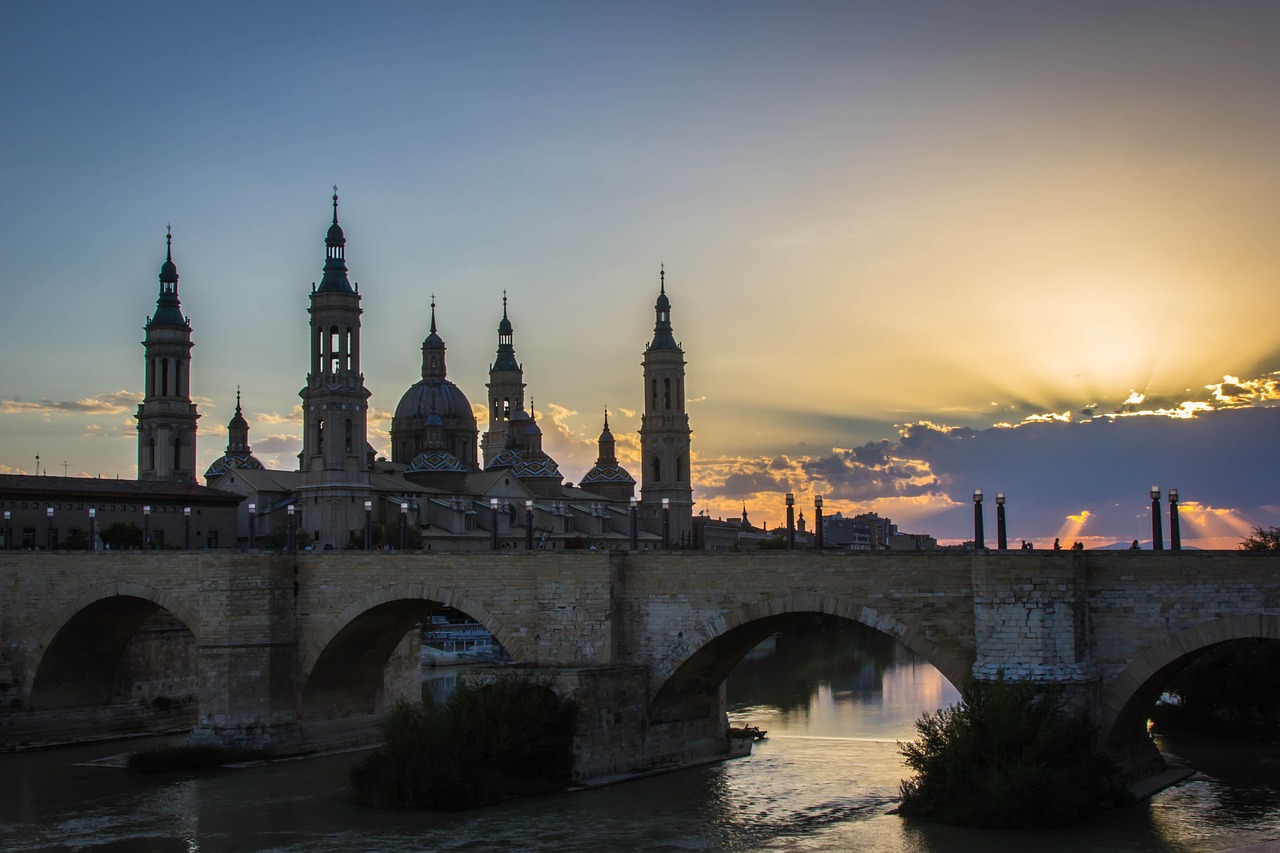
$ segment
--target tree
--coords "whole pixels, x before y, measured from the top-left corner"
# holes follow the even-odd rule
[[[143,544],[143,531],[133,522],[121,522],[117,521],[109,525],[102,530],[100,537],[105,546],[112,550],[133,549],[141,548]]]
[[[1068,825],[1124,794],[1118,789],[1115,765],[1093,750],[1094,728],[1084,717],[1068,715],[1061,707],[1059,692],[1026,684],[972,680],[963,688],[959,705],[921,716],[916,725],[920,739],[898,747],[915,776],[901,783],[901,814],[948,824],[1027,829]]]
[[[1250,551],[1280,551],[1280,527],[1273,526],[1267,529],[1260,527],[1255,527],[1250,535],[1242,539],[1239,549]]]

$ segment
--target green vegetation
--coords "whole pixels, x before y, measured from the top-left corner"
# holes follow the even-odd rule
[[[150,750],[133,754],[129,757],[128,766],[131,773],[152,774],[206,770],[232,763],[268,758],[267,754],[209,746],[186,746]]]
[[[376,807],[454,811],[494,804],[510,797],[553,792],[569,786],[572,776],[574,713],[572,704],[553,693],[549,688],[522,678],[503,678],[479,688],[461,684],[447,703],[439,704],[426,697],[422,706],[397,703],[386,717],[384,747],[354,765],[349,776],[359,802]]]
[[[105,546],[112,550],[120,550],[141,548],[143,543],[143,531],[133,522],[121,522],[117,521],[105,527],[101,532],[100,537]]]
[[[1120,789],[1114,764],[1093,750],[1094,728],[1085,718],[1070,716],[1061,709],[1059,694],[1027,685],[972,680],[963,688],[959,705],[924,715],[916,722],[920,740],[898,746],[915,775],[901,784],[901,814],[947,824],[1023,829],[1065,826],[1125,796]]]
[[[1255,527],[1249,536],[1243,538],[1240,544],[1240,550],[1257,551],[1280,551],[1280,527],[1272,527],[1266,529],[1259,527]]]
[[[1178,703],[1161,703],[1152,710],[1151,718],[1157,730],[1166,734],[1183,732],[1274,740],[1280,730],[1280,642],[1263,638],[1222,643],[1207,650],[1180,672],[1168,686],[1167,692],[1178,697]]]

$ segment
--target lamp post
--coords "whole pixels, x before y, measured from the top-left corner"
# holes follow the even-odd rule
[[[530,499],[525,501],[525,543],[526,551],[533,551],[533,516],[534,502]]]
[[[88,508],[89,524],[89,537],[87,546],[87,550],[91,551],[96,550],[96,508],[92,507]],[[6,525],[6,536],[7,534],[7,523]]]
[[[975,489],[973,493],[974,511],[974,546],[975,550],[985,549],[984,521],[982,505],[983,495],[981,489]]]
[[[184,522],[184,549],[191,550],[191,530],[190,526],[191,508],[187,506],[183,508]]]
[[[248,548],[252,551],[255,547],[255,537],[256,515],[257,506],[256,503],[248,503]]]
[[[46,509],[47,523],[47,550],[53,550],[53,524],[54,510],[52,506],[48,506]]]
[[[13,550],[11,523],[11,511],[5,509],[4,514],[4,523],[5,545],[6,550]]]
[[[498,510],[499,502],[497,498],[491,498],[490,502],[491,518],[490,516],[491,536],[491,550],[497,550],[498,546]]]
[[[288,523],[287,536],[287,550],[292,553],[295,549],[295,532],[294,528],[296,508],[294,504],[287,505],[287,519]]]
[[[1150,496],[1152,500],[1151,509],[1153,550],[1163,550],[1163,538],[1159,504],[1160,496],[1160,490],[1158,486],[1152,485],[1150,492]]]
[[[149,520],[151,511],[151,505],[144,505],[143,509],[144,519],[144,540],[143,549],[150,549],[151,543],[150,528],[150,524]]]
[[[1007,550],[1007,537],[1005,507],[1005,496],[1003,492],[998,492],[996,497],[997,509],[998,550]]]
[[[407,501],[401,501],[400,506],[401,519],[400,528],[400,549],[403,551],[408,549],[408,537],[407,532],[408,528],[408,524],[407,520],[409,505]]]
[[[786,525],[787,535],[786,544],[789,551],[794,549],[795,541],[794,506],[794,493],[786,493],[785,497],[786,513]]]
[[[638,501],[633,495],[629,500],[629,549],[634,552],[639,550],[638,531]]]
[[[371,539],[371,522],[372,500],[364,500],[364,550],[370,550],[372,546]]]
[[[817,550],[821,551],[824,546],[824,541],[823,518],[822,512],[823,508],[823,497],[820,495],[815,495],[815,540]]]
[[[1171,488],[1168,493],[1170,521],[1170,544],[1171,550],[1181,550],[1179,514],[1178,511],[1178,501],[1179,497],[1177,488]]]
[[[670,499],[663,497],[661,501],[663,517],[662,518],[662,547],[664,551],[670,549]]]

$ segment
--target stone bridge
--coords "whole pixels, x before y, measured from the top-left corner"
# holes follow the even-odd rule
[[[0,553],[0,747],[107,731],[114,726],[153,725],[156,713],[170,713],[183,686],[165,682],[166,670],[186,669],[194,740],[295,751],[373,739],[379,714],[395,696],[417,697],[420,684],[418,622],[445,604],[484,624],[523,670],[579,702],[576,773],[583,780],[706,758],[726,749],[722,683],[735,664],[762,639],[814,615],[866,624],[900,641],[957,685],[973,675],[1065,686],[1071,703],[1092,713],[1109,748],[1135,762],[1155,754],[1144,729],[1148,710],[1173,675],[1200,652],[1216,643],[1243,638],[1280,638],[1280,557],[1252,552],[938,552],[819,555],[810,553],[484,554],[341,552],[290,554],[167,551],[106,553]],[[184,639],[176,658],[136,650],[136,634],[160,616]],[[145,668],[147,654],[161,698],[123,694],[121,669]]]

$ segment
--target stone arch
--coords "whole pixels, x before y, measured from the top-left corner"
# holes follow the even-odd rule
[[[524,643],[479,603],[450,589],[426,584],[392,584],[364,595],[324,622],[316,633],[304,644],[300,669],[303,713],[310,711],[326,716],[374,712],[385,665],[395,648],[415,624],[440,606],[448,606],[465,613],[485,627],[518,664],[530,654]]]
[[[1147,713],[1169,681],[1197,655],[1212,646],[1238,639],[1280,639],[1280,615],[1253,614],[1221,617],[1184,628],[1160,640],[1137,649],[1126,667],[1102,685],[1100,708],[1100,727],[1103,742],[1115,748],[1121,747],[1127,742],[1146,738]]]
[[[702,718],[713,712],[712,705],[718,706],[718,690],[732,668],[759,642],[807,615],[835,617],[868,626],[897,640],[914,653],[934,666],[955,686],[963,685],[973,664],[973,652],[962,650],[954,640],[949,646],[930,639],[892,615],[862,605],[852,598],[804,593],[796,593],[746,604],[678,635],[671,652],[653,665],[659,683],[650,700],[650,719],[658,723]]]
[[[158,611],[165,610],[183,623],[197,641],[200,635],[198,616],[181,600],[154,587],[132,582],[115,582],[86,589],[58,611],[38,639],[35,651],[25,672],[22,697],[24,706],[36,709],[110,704],[112,675],[123,651],[140,626]]]

